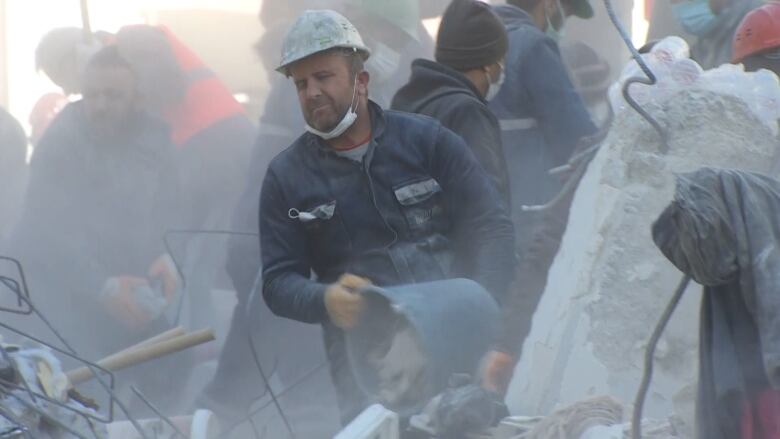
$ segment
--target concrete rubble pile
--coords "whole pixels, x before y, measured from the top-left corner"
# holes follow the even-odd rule
[[[216,416],[208,410],[198,410],[191,416],[179,416],[166,419],[146,419],[138,420],[139,425],[148,437],[155,439],[215,439],[219,437],[225,437],[221,432]],[[119,421],[108,424],[108,439],[142,439],[141,435],[129,421]]]
[[[66,373],[62,369],[60,361],[49,350],[42,348],[21,349],[15,346],[4,346],[7,357],[0,357],[0,439],[19,439],[32,437],[38,439],[82,438],[99,439],[142,439],[141,435],[129,421],[101,422],[92,418],[101,418],[97,407],[91,399],[80,394],[74,390]],[[138,419],[138,424],[147,436],[157,439],[171,439],[185,437],[193,439],[211,439],[219,436],[219,426],[213,414],[207,410],[198,410],[191,416],[180,416],[167,419]]]
[[[523,354],[507,399],[512,413],[547,415],[560,407],[598,395],[611,395],[624,403],[632,402],[642,377],[644,352],[648,338],[682,275],[653,245],[650,226],[674,196],[675,174],[708,166],[768,172],[777,155],[776,124],[780,91],[776,77],[768,82],[766,72],[751,75],[732,65],[705,72],[690,60],[680,63],[679,57],[688,47],[677,53],[650,54],[666,63],[667,70],[654,66],[665,88],[655,94],[642,87],[636,92],[641,104],[668,131],[670,150],[664,154],[659,135],[640,115],[625,106],[625,102],[613,102],[619,109],[612,129],[577,189],[561,248],[550,271],[547,286],[533,320],[533,328],[523,348]],[[690,434],[697,376],[699,286],[692,285],[686,293],[657,350],[653,382],[645,407],[645,417],[659,419],[679,418],[685,421],[686,433]],[[736,90],[719,91],[718,84],[737,84],[746,91],[743,99]],[[626,72],[638,71],[633,61]],[[668,67],[680,64],[681,70]]]
[[[48,347],[28,347],[0,344],[0,439],[34,438],[47,439],[83,438],[98,439],[139,439],[143,438],[168,439],[185,437],[191,439],[212,439],[218,437],[220,428],[215,416],[210,410],[198,410],[191,416],[183,416],[129,420],[109,420],[94,400],[78,392],[77,387],[93,379],[92,369],[84,366],[64,372],[58,355]],[[104,370],[117,371],[213,340],[213,331],[209,328],[188,333],[183,327],[176,327],[98,361],[98,365]],[[138,392],[138,399],[147,400]],[[121,409],[129,418],[133,415]],[[104,398],[107,405],[111,398]],[[149,408],[156,411],[149,401]]]
[[[21,349],[14,347],[6,347],[7,356],[3,362],[4,385],[0,389],[0,438],[18,438],[31,437],[43,439],[51,438],[84,437],[103,439],[108,437],[106,425],[81,415],[78,412],[94,416],[98,415],[87,399],[83,400],[69,390],[71,385],[62,370],[59,360],[46,349]],[[56,404],[46,399],[29,394],[28,390],[39,395],[44,395],[60,404]]]
[[[557,410],[549,416],[543,417],[529,417],[519,416],[507,418],[485,438],[496,439],[621,439],[630,437],[631,422],[624,422],[624,408],[620,402],[610,397],[597,397],[580,401]],[[644,420],[642,427],[643,439],[683,439],[677,432],[677,427],[668,421],[660,421]]]

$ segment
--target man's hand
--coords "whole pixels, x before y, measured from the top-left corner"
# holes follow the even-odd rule
[[[512,379],[515,365],[515,359],[512,355],[499,351],[491,351],[485,357],[482,370],[482,383],[481,385],[484,389],[489,390],[504,396]]]
[[[336,283],[330,285],[325,292],[325,306],[332,323],[338,327],[344,329],[351,329],[356,325],[364,307],[364,301],[358,290],[363,287],[371,284],[370,280],[349,274],[343,274]]]
[[[159,316],[160,303],[156,303],[149,296],[151,289],[146,279],[132,276],[120,276],[108,279],[101,294],[100,299],[109,315],[130,329],[137,330],[142,329]]]
[[[148,276],[151,281],[160,281],[162,293],[168,303],[172,301],[176,292],[179,287],[180,282],[176,267],[172,259],[168,254],[164,254],[155,260],[149,269]]]

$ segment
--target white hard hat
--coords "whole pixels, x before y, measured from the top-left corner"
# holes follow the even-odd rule
[[[341,48],[352,49],[360,52],[365,61],[371,53],[366,46],[354,25],[342,15],[332,10],[306,10],[296,21],[286,36],[283,44],[281,61],[277,71],[288,76],[288,69],[289,65],[316,53],[335,48]]]

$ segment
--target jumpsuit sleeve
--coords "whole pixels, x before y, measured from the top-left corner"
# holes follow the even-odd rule
[[[555,43],[547,40],[541,40],[530,52],[526,58],[529,62],[522,63],[519,73],[524,79],[536,119],[555,156],[561,163],[568,160],[581,138],[592,134],[597,131],[581,98],[577,92],[567,72]]]
[[[271,311],[277,315],[307,323],[321,323],[327,320],[327,313],[324,302],[326,285],[310,279],[311,267],[305,233],[298,222],[288,218],[288,205],[273,170],[269,169],[264,181],[260,198],[259,226],[263,269],[263,296]]]

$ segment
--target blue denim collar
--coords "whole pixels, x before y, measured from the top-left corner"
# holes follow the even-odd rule
[[[386,125],[383,109],[378,104],[371,100],[368,101],[369,116],[371,120],[371,141],[365,157],[365,161],[366,165],[370,164],[374,149],[379,145],[379,140],[384,133]],[[311,133],[306,133],[305,136],[308,145],[316,149],[319,154],[338,157],[327,143],[319,137]]]

